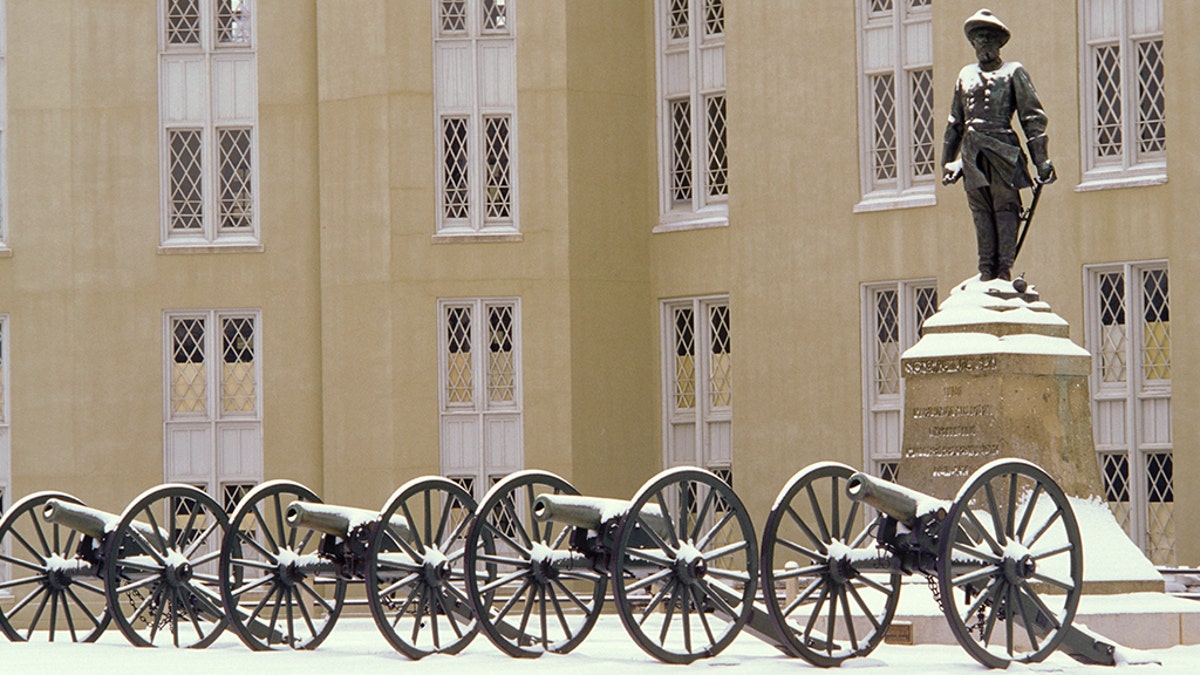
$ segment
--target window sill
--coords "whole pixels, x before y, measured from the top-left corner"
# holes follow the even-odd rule
[[[466,232],[462,233],[441,233],[433,235],[432,240],[433,244],[479,243],[517,243],[523,241],[523,234],[519,232]]]
[[[0,243],[0,258],[10,258],[14,255],[12,249]]]
[[[219,254],[226,253],[262,253],[265,249],[262,244],[248,243],[214,244],[206,243],[202,244],[182,243],[166,243],[159,245],[157,252],[161,255]]]
[[[664,233],[725,227],[729,226],[728,208],[724,205],[695,212],[673,213],[666,213],[661,216],[659,224],[653,229],[652,233]]]
[[[1084,175],[1081,183],[1074,188],[1075,192],[1085,192],[1114,189],[1152,186],[1166,184],[1168,180],[1164,166],[1161,171],[1147,172],[1141,172],[1133,174],[1123,171],[1092,172]]]
[[[918,188],[903,192],[878,192],[865,195],[862,200],[853,207],[853,213],[862,213],[888,210],[934,206],[937,202],[936,194],[931,186],[927,188]]]

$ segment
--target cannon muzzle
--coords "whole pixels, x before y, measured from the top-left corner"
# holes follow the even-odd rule
[[[945,518],[949,505],[948,503],[915,490],[861,472],[857,472],[848,479],[846,486],[847,497],[856,502],[862,502],[892,517],[897,521],[909,526],[914,525],[919,517],[932,513],[937,513],[939,518]]]
[[[576,527],[594,530],[599,530],[603,524],[622,517],[628,512],[632,502],[614,499],[569,495],[542,494],[536,498],[533,505],[533,518],[539,522],[552,521]],[[659,509],[652,505],[646,505],[640,514],[643,521],[660,537],[667,537],[667,524]]]
[[[116,529],[121,519],[120,516],[82,505],[57,499],[49,499],[43,507],[43,516],[46,521],[59,524],[91,537],[99,542],[107,533]],[[150,525],[134,520],[129,526],[148,539],[158,537],[168,542],[167,534],[161,530],[156,533]]]
[[[293,501],[288,506],[286,512],[286,522],[293,527],[307,527],[325,534],[346,538],[354,529],[369,524],[377,523],[380,518],[379,512],[364,509],[303,501]],[[395,515],[388,521],[395,534],[411,541],[409,523],[401,516]]]
[[[98,540],[102,538],[107,530],[114,529],[119,521],[119,516],[81,505],[52,498],[44,504],[43,515],[46,521],[59,524]]]

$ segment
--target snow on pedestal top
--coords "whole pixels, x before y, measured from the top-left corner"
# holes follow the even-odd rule
[[[904,353],[903,358],[925,358],[958,355],[993,354],[1018,354],[1091,357],[1088,352],[1065,337],[1069,326],[1063,318],[1051,311],[1050,306],[1038,298],[1032,286],[1024,293],[1017,293],[1010,281],[996,280],[984,282],[977,275],[954,287],[949,297],[941,303],[937,312],[926,320],[923,326],[925,333],[918,343]]]

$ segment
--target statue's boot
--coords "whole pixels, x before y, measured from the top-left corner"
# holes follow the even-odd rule
[[[1016,252],[1016,243],[1019,226],[1019,214],[1008,209],[995,213],[995,229],[997,242],[996,263],[996,277],[1011,282],[1011,272]]]
[[[997,240],[997,224],[991,212],[973,209],[972,213],[977,237],[978,265],[982,281],[990,281],[997,277],[996,261],[998,241]]]

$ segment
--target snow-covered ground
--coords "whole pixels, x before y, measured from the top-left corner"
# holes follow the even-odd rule
[[[8,643],[0,639],[0,672],[13,673],[229,673],[256,675],[271,673],[303,674],[356,673],[450,673],[500,675],[568,672],[572,675],[622,675],[629,673],[735,672],[766,675],[818,671],[800,659],[789,659],[751,637],[744,634],[719,656],[684,667],[660,664],[637,648],[625,633],[616,615],[603,615],[584,644],[568,655],[547,655],[535,660],[516,660],[501,654],[482,634],[459,656],[435,656],[413,663],[389,647],[369,619],[342,618],[326,642],[314,651],[254,653],[246,649],[230,631],[206,650],[138,649],[127,644],[117,629],[109,629],[96,644],[46,643]],[[884,644],[868,657],[848,662],[841,669],[854,672],[916,674],[987,672],[957,646],[932,645],[907,647]],[[1200,673],[1200,645],[1135,653],[1138,657],[1155,659],[1163,665],[1123,665],[1119,669],[1080,665],[1063,654],[1055,654],[1039,665],[1013,665],[1005,672],[1062,673]]]

